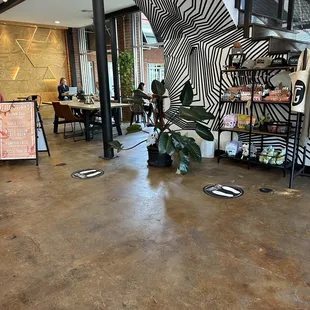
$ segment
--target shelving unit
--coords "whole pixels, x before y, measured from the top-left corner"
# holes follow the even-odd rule
[[[281,165],[272,165],[259,162],[258,158],[251,158],[243,159],[236,157],[231,157],[224,154],[218,154],[218,162],[224,158],[230,159],[247,163],[249,169],[251,164],[275,168],[282,169],[285,177],[287,169],[293,168],[292,162],[288,160],[289,146],[290,139],[294,139],[296,128],[296,121],[292,119],[292,114],[290,102],[268,101],[253,101],[254,96],[255,86],[262,83],[262,81],[267,84],[271,76],[283,70],[290,71],[294,71],[294,67],[268,67],[270,68],[258,69],[235,69],[221,70],[220,89],[218,124],[218,148],[220,151],[221,135],[223,131],[231,132],[231,140],[233,140],[233,133],[242,134],[247,134],[247,141],[250,149],[252,141],[258,149],[260,154],[265,146],[265,137],[275,137],[284,141],[284,146],[286,149],[285,162]],[[237,128],[223,128],[223,111],[225,105],[230,105],[226,111],[229,111],[234,114],[238,114],[237,107],[245,111],[247,110],[250,117],[250,124],[252,124],[253,118],[255,115],[258,119],[260,115],[256,115],[257,105],[263,105],[261,110],[263,115],[266,115],[266,111],[272,106],[281,106],[286,107],[286,118],[282,117],[282,121],[288,122],[288,130],[286,134],[279,133],[263,132],[258,130],[254,130],[251,125],[249,130]],[[227,86],[227,81],[231,81],[230,86],[239,86],[247,84],[252,84],[251,93],[251,103],[250,108],[245,107],[249,101],[235,100],[222,100],[222,96],[223,86]],[[259,138],[260,143],[257,143],[257,139],[253,142],[254,136]],[[224,75],[226,78],[224,81]],[[260,144],[259,148],[257,144]]]

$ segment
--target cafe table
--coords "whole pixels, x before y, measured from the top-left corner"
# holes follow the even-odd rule
[[[91,112],[95,112],[100,110],[100,102],[96,102],[92,104],[86,104],[82,102],[80,102],[76,100],[71,100],[73,101],[60,101],[60,104],[64,105],[68,105],[70,108],[79,109],[83,111],[84,119],[85,131],[86,141],[90,141],[90,120]],[[121,124],[121,117],[120,108],[128,106],[130,106],[130,104],[120,103],[113,103],[112,101],[111,105],[112,113],[115,123],[112,127],[116,127],[118,134],[118,135],[122,135]],[[55,113],[54,124],[54,133],[58,133],[58,117]],[[45,104],[47,104],[46,101]]]

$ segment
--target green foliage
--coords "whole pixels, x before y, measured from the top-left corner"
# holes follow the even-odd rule
[[[173,124],[173,120],[165,123],[163,120],[163,115],[160,114],[160,119],[156,124],[154,129],[160,133],[157,145],[160,153],[166,153],[171,156],[174,154],[178,155],[179,161],[178,171],[183,174],[187,173],[190,165],[190,159],[191,159],[201,164],[202,160],[201,151],[194,138],[186,136],[187,134],[183,135],[179,132],[173,130],[169,127]],[[203,124],[204,121],[214,119],[214,116],[203,107],[199,107],[191,106],[193,99],[193,90],[189,81],[184,86],[180,97],[182,104],[179,113],[175,113],[175,117],[179,117],[196,124],[195,130],[198,135],[202,138],[209,141],[215,140],[209,128]],[[152,90],[159,105],[162,104],[163,95],[165,92],[165,87],[160,81],[152,81]],[[141,131],[141,125],[134,125],[127,128],[127,133]],[[114,141],[115,144],[109,144],[119,151],[124,149],[122,145],[118,141]],[[128,149],[131,149],[142,143],[142,142]],[[162,110],[161,106],[158,110]]]
[[[129,97],[131,96],[134,89],[134,56],[132,52],[127,51],[119,53],[119,59],[118,57],[119,67],[120,79],[121,85],[124,91],[123,98]]]
[[[190,81],[187,81],[184,86],[184,87],[180,96],[180,100],[181,100],[183,106],[190,106],[192,104],[194,95],[193,94],[193,90]]]
[[[189,156],[184,153],[183,151],[179,151],[179,169],[182,174],[186,174],[188,172],[190,160]]]
[[[134,124],[132,125],[128,127],[127,127],[126,131],[127,131],[126,135],[129,134],[130,134],[142,131],[142,129],[141,125],[137,124]]]
[[[214,141],[214,137],[209,128],[197,122],[195,130],[198,135],[203,139],[209,141]]]
[[[117,150],[117,154],[118,153],[125,148],[123,146],[120,142],[116,140],[109,143],[109,145],[113,148]]]
[[[159,151],[161,153],[166,153],[170,155],[171,156],[173,155],[175,151],[175,147],[172,140],[172,136],[165,132],[161,134],[160,137],[158,145]]]
[[[200,121],[214,119],[214,115],[208,112],[202,107],[189,107],[191,108],[185,107],[181,107],[179,111],[180,115],[180,117],[188,121],[195,121],[193,122]]]
[[[165,87],[162,83],[157,80],[153,80],[153,83],[152,81],[151,87],[153,94],[160,96],[163,96],[165,92]]]

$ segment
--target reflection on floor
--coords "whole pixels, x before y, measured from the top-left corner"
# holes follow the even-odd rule
[[[310,244],[309,180],[300,178],[296,182],[296,190],[286,190],[288,180],[282,177],[281,171],[266,171],[260,168],[250,170],[224,161],[219,165],[213,160],[205,160],[202,165],[192,165],[190,174],[183,176],[174,175],[175,167],[168,169],[149,169],[146,164],[147,154],[143,145],[134,150],[120,154],[119,158],[106,162],[97,157],[103,153],[99,135],[91,142],[74,142],[52,134],[52,115],[49,107],[44,107],[42,111],[52,156],[41,154],[38,168],[31,162],[0,163],[1,200],[0,213],[0,309],[79,309],[83,310],[104,309],[157,309],[161,310],[202,309],[208,310],[219,309],[237,310],[242,309],[266,310],[271,309],[310,309],[310,266],[309,262]],[[246,191],[242,197],[231,201],[215,199],[204,194],[202,188],[209,183],[232,184],[241,186]],[[102,169],[106,172],[102,177],[86,180],[71,179],[72,171],[89,168]],[[132,144],[145,133],[122,137],[127,145]],[[262,186],[274,188],[275,194],[264,194],[257,191]]]

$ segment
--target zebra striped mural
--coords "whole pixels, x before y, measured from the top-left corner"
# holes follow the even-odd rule
[[[215,130],[217,126],[218,110],[220,91],[220,71],[227,62],[228,57],[234,41],[239,41],[248,59],[254,59],[268,55],[268,41],[255,41],[243,38],[243,30],[236,27],[223,1],[219,0],[136,0],[137,5],[147,17],[154,30],[164,41],[165,69],[165,80],[171,101],[170,109],[165,113],[168,119],[173,118],[174,123],[182,129],[193,129],[193,124],[184,121],[175,117],[176,113],[181,105],[179,96],[186,81],[190,79],[194,90],[194,105],[205,107],[216,116],[216,120],[207,124]],[[271,108],[270,113],[275,120],[280,119],[285,111],[278,107]],[[271,138],[266,140],[270,144],[282,146],[284,142],[277,139]],[[224,79],[223,88],[231,86],[231,81],[228,76]],[[227,104],[227,114],[230,108]],[[243,134],[242,138],[246,138]]]

